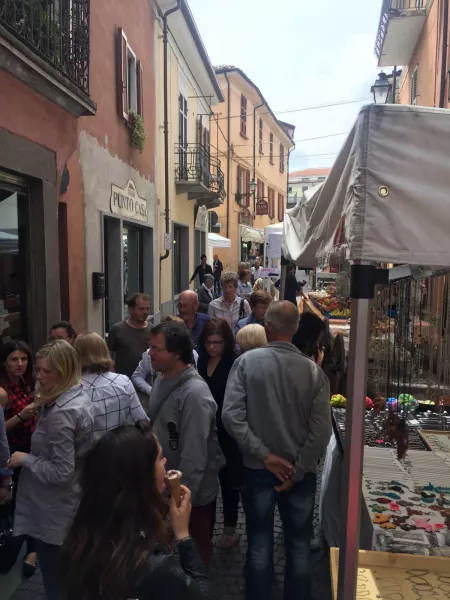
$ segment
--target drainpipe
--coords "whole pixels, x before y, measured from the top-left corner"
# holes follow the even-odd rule
[[[225,71],[224,75],[227,82],[227,184],[227,208],[226,212],[227,218],[226,228],[227,236],[225,237],[229,238],[230,205],[230,180],[231,158],[230,146],[231,120],[231,88],[229,79],[227,74]],[[216,127],[219,127],[218,122]]]
[[[181,0],[177,0],[177,5],[167,11],[162,15],[163,25],[163,72],[164,116],[163,130],[164,136],[164,149],[165,171],[164,175],[165,185],[165,233],[170,234],[170,209],[169,186],[169,119],[168,96],[168,24],[167,20],[170,15],[180,9]],[[170,251],[166,250],[164,254],[160,256],[160,282],[161,282],[162,262],[169,257]],[[159,304],[161,304],[161,283],[160,285],[160,293]]]
[[[256,184],[256,110],[264,106],[264,102],[254,107],[253,114],[253,180]],[[256,194],[254,194],[253,201],[254,206],[253,207],[253,215],[257,214],[256,213]]]
[[[443,15],[443,29],[442,52],[441,78],[440,93],[439,108],[445,108],[445,93],[446,89],[447,69],[448,45],[449,14],[449,0],[444,0]]]

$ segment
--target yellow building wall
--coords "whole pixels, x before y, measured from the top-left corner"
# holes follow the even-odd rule
[[[418,93],[417,104],[431,107],[439,105],[440,81],[441,48],[439,18],[439,2],[436,0],[433,3],[408,67],[404,69],[400,85],[399,96],[399,102],[402,104],[410,104],[410,99],[411,79],[417,66],[418,66]]]
[[[185,226],[189,228],[189,278],[193,273],[195,266],[199,261],[199,257],[194,257],[194,240],[196,200],[188,200],[187,193],[177,194],[175,172],[177,160],[175,149],[179,139],[179,104],[180,80],[183,79],[183,91],[188,100],[188,143],[196,143],[196,136],[197,118],[199,111],[198,92],[186,76],[189,72],[188,68],[184,65],[171,44],[169,44],[168,55],[168,87],[169,109],[169,177],[170,230],[172,234],[174,223]],[[163,49],[163,43],[160,27],[155,27],[155,59],[157,67],[155,68],[157,105],[156,135],[157,161],[157,189],[159,216],[159,227],[158,232],[160,256],[165,254],[164,245],[165,221],[165,192],[164,115]],[[173,284],[173,251],[171,250],[168,258],[160,262],[159,273],[155,274],[155,279],[159,280],[161,304],[174,298]]]
[[[218,80],[226,101],[213,107],[214,116],[211,122],[211,136],[212,154],[217,146],[225,178],[225,183],[229,205],[227,213],[227,198],[221,207],[214,209],[218,215],[221,226],[220,234],[231,239],[231,248],[213,250],[223,262],[225,270],[236,271],[240,256],[239,214],[244,208],[234,200],[237,189],[237,165],[250,170],[250,178],[253,179],[253,111],[255,106],[261,104],[261,99],[254,89],[236,72],[227,75],[231,83],[230,98],[230,129],[231,165],[229,181],[227,177],[227,138],[228,88],[224,75],[220,74]],[[264,183],[264,195],[267,202],[269,185],[275,191],[275,218],[271,219],[268,215],[254,217],[252,227],[262,230],[267,226],[278,222],[278,193],[283,195],[285,208],[287,200],[287,156],[292,143],[287,136],[279,132],[279,126],[268,111],[267,105],[256,111],[256,180],[261,179]],[[247,139],[240,134],[241,93],[247,97]],[[281,140],[285,147],[285,163],[284,174],[279,171],[280,144]],[[259,154],[259,118],[263,118],[263,155]],[[271,131],[274,135],[273,165],[269,159],[269,138]],[[254,214],[254,202],[251,196],[249,211]]]

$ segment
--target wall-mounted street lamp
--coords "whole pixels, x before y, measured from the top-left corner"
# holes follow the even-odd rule
[[[257,184],[255,180],[253,179],[252,179],[249,186],[250,188],[250,193],[254,196],[255,196],[257,188]]]
[[[379,74],[377,79],[371,89],[373,96],[375,104],[386,104],[390,93],[392,89],[392,85],[389,81],[388,77],[382,70]]]

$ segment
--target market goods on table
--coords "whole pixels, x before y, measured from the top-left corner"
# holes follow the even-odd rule
[[[340,299],[335,296],[334,292],[331,288],[327,291],[309,292],[307,297],[312,300],[315,306],[326,316],[331,319],[347,319],[351,317],[350,300],[348,299]]]

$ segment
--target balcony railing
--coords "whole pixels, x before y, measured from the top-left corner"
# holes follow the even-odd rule
[[[220,160],[210,154],[206,147],[200,144],[177,144],[175,150],[176,155],[178,160],[175,166],[175,176],[177,184],[185,186],[193,186],[198,183],[204,190],[217,197],[223,200],[225,196],[224,181],[224,175],[221,169],[221,164]]]
[[[383,0],[381,13],[375,46],[375,53],[378,59],[378,66],[407,65],[416,45],[426,18],[430,0]]]
[[[0,24],[34,51],[39,56],[64,75],[79,88],[88,94],[89,90],[90,24],[90,0],[0,0]]]

